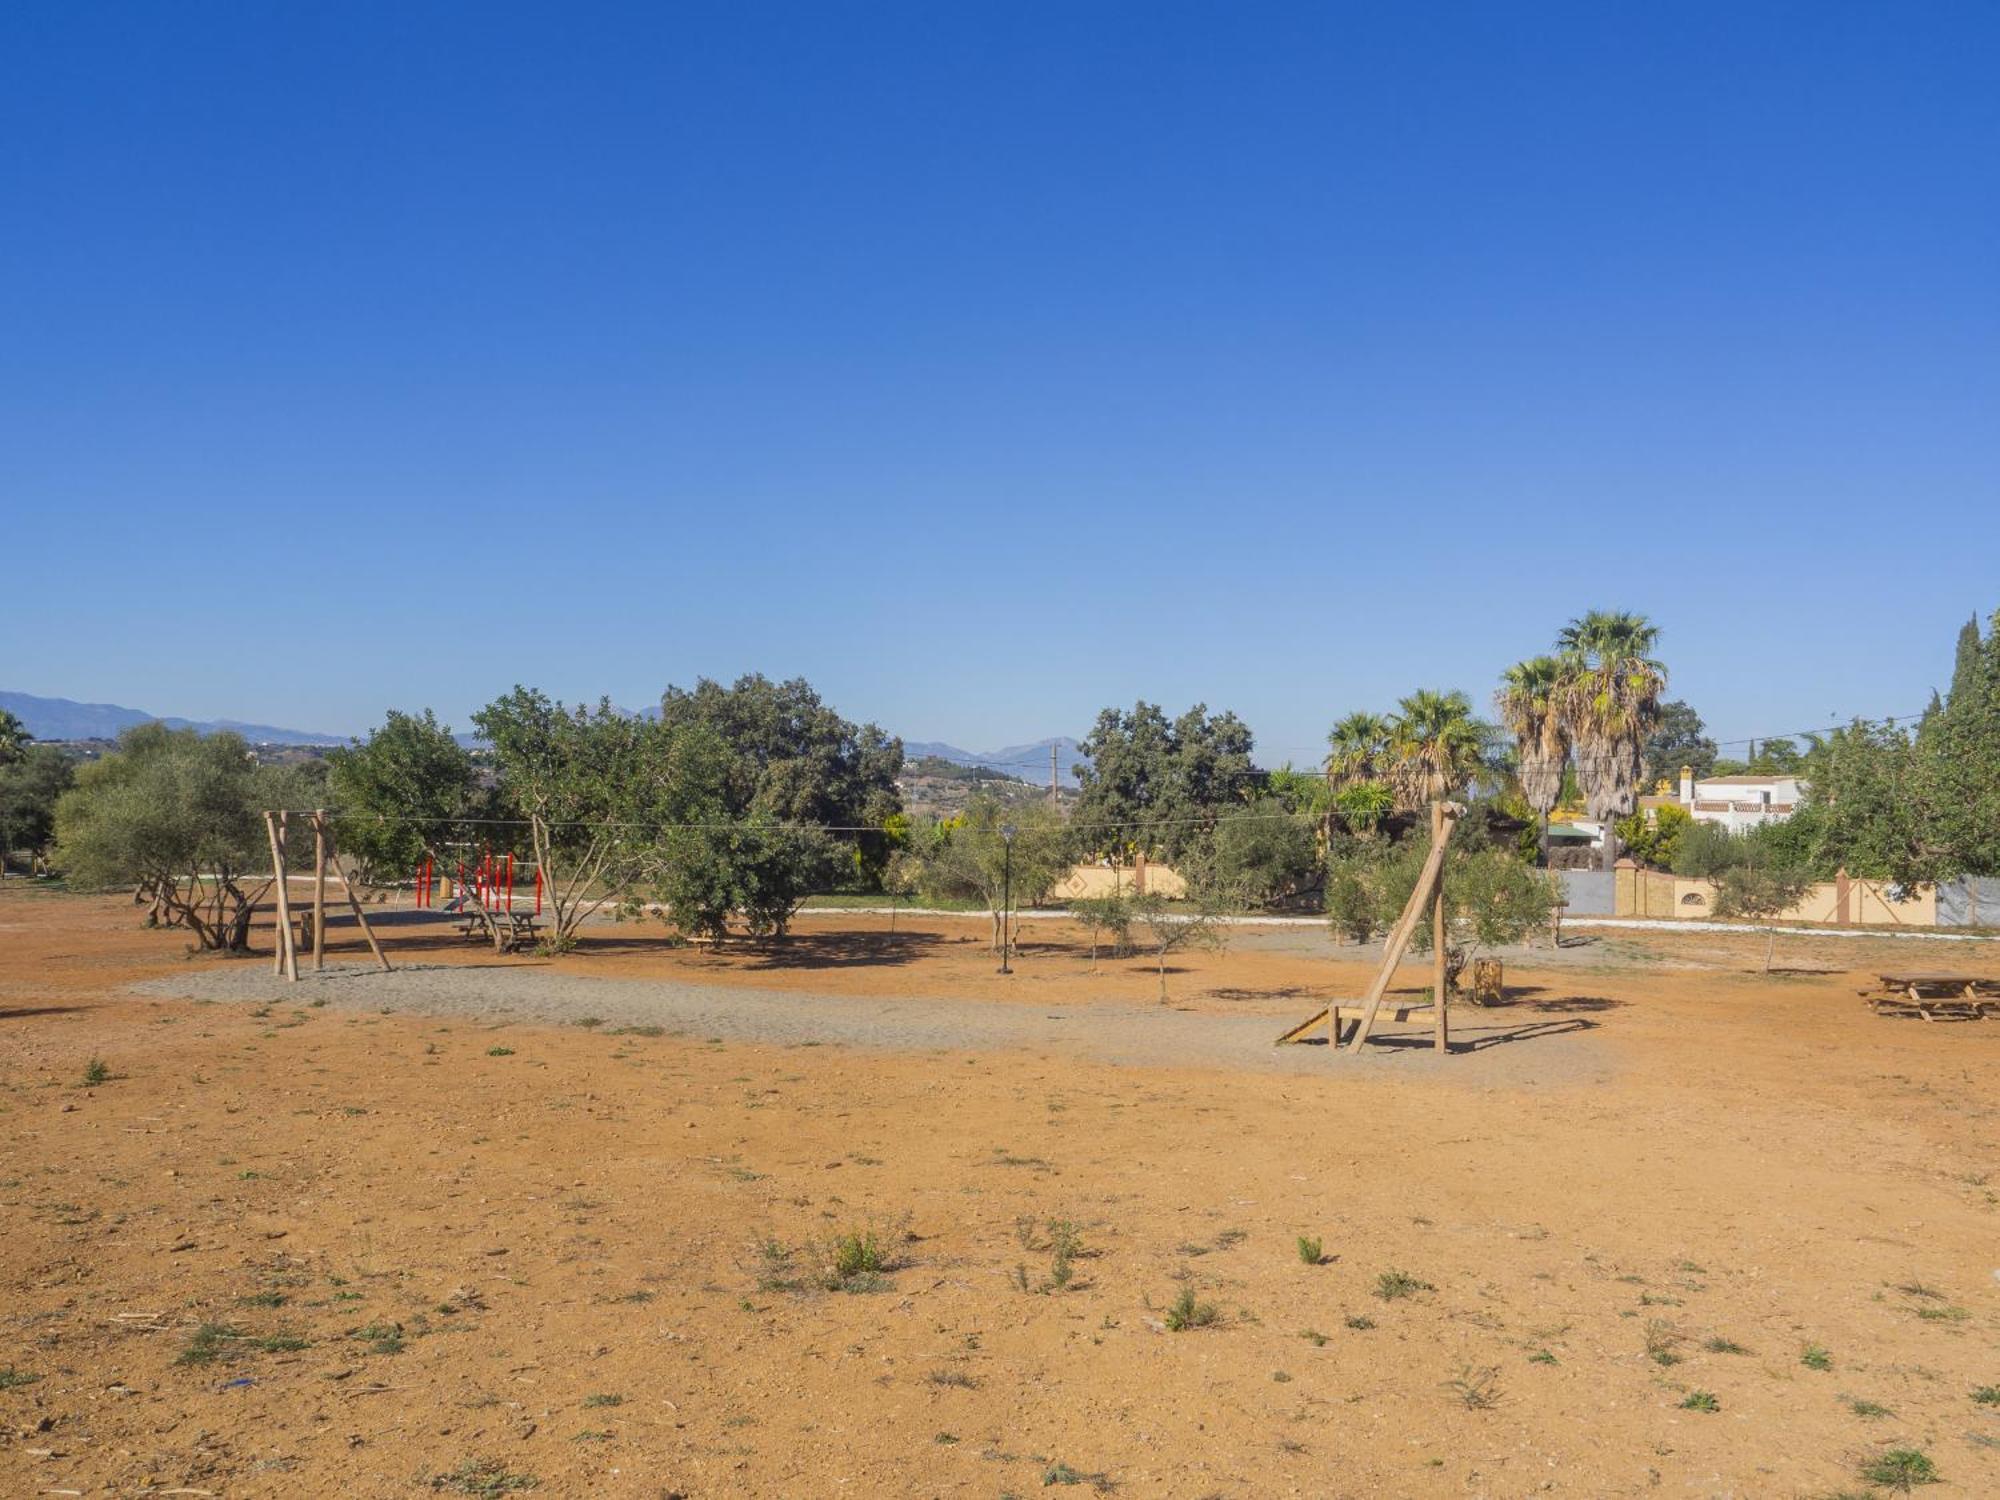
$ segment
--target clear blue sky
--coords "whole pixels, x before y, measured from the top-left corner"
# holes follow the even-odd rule
[[[699,675],[806,674],[849,715],[971,746],[1085,729],[1099,706],[1138,698],[1236,708],[1272,759],[1311,755],[1333,717],[1426,684],[1488,695],[1499,670],[1595,604],[1643,610],[1660,622],[1674,684],[1724,737],[1921,708],[1965,617],[2000,604],[2000,8],[1990,4],[1518,6],[988,4],[12,4],[0,16],[0,492],[7,537],[0,687],[315,728],[364,729],[388,706],[434,706],[454,720],[515,681],[636,706]]]

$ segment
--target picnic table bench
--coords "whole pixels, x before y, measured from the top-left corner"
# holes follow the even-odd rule
[[[1877,1014],[1902,1017],[1917,1016],[1928,1022],[1939,1020],[1978,1020],[1991,1016],[2000,1017],[2000,980],[1958,973],[1907,972],[1878,973],[1878,987],[1860,992]]]
[[[498,928],[502,951],[526,951],[536,946],[540,939],[541,926],[531,913],[511,913],[502,911],[490,913],[493,924]],[[476,910],[468,908],[460,914],[456,929],[460,936],[473,941],[484,941],[490,930],[485,916]]]

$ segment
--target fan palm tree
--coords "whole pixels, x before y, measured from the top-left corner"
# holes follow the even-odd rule
[[[1327,780],[1337,786],[1375,779],[1382,773],[1388,755],[1393,725],[1387,717],[1363,711],[1348,714],[1337,723],[1328,735],[1329,751],[1325,764]]]
[[[1643,764],[1643,744],[1659,721],[1660,697],[1666,685],[1666,668],[1652,656],[1660,631],[1641,614],[1593,610],[1565,626],[1557,640],[1564,667],[1561,716],[1574,746],[1578,779],[1589,815],[1605,829],[1603,864],[1608,870],[1616,860],[1615,820],[1634,811]]]
[[[1473,716],[1471,702],[1463,692],[1421,689],[1401,700],[1392,726],[1390,778],[1403,808],[1416,808],[1462,790],[1484,769],[1488,729]]]
[[[1540,819],[1539,845],[1544,865],[1547,861],[1549,816],[1558,803],[1571,748],[1570,733],[1563,717],[1565,670],[1563,662],[1552,656],[1539,656],[1508,667],[1495,700],[1503,726],[1514,736],[1518,777],[1523,795]]]

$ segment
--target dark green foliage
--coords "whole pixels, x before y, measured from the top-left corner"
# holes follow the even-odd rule
[[[83,888],[135,887],[151,904],[150,921],[189,930],[204,949],[240,949],[245,946],[254,902],[267,885],[271,853],[262,813],[265,809],[312,806],[323,790],[303,768],[259,767],[242,738],[228,732],[204,736],[151,723],[124,731],[115,752],[80,768],[74,785],[56,804],[57,853],[73,884]],[[290,831],[294,858],[309,858],[310,838],[301,819],[293,819]]]
[[[390,710],[381,728],[328,754],[328,792],[335,810],[335,839],[355,878],[374,883],[406,877],[426,855],[449,872],[445,851],[454,844],[495,841],[492,828],[478,829],[468,820],[500,812],[481,785],[475,759],[427,709],[419,716]]]
[[[1620,845],[1629,856],[1642,863],[1664,871],[1672,869],[1682,843],[1694,825],[1693,815],[1681,806],[1665,805],[1653,809],[1650,818],[1644,810],[1617,821],[1616,832]]]
[[[1691,768],[1696,780],[1711,775],[1717,759],[1717,742],[1707,737],[1702,717],[1685,701],[1675,700],[1659,704],[1657,720],[1643,747],[1643,782],[1648,786],[1662,779],[1677,784],[1682,767]]]
[[[1711,1413],[1720,1411],[1720,1401],[1713,1393],[1705,1390],[1698,1389],[1689,1393],[1679,1404],[1681,1409]]]
[[[1232,712],[1209,713],[1200,703],[1170,722],[1158,706],[1141,701],[1129,712],[1106,708],[1080,747],[1090,764],[1077,766],[1081,794],[1072,814],[1080,853],[1123,859],[1135,851],[1171,864],[1201,845],[1224,810],[1247,801],[1251,786],[1253,736]]]
[[[1315,825],[1308,819],[1288,811],[1276,797],[1265,797],[1220,815],[1209,838],[1192,850],[1181,870],[1197,890],[1258,911],[1318,893],[1323,882]]]
[[[1212,1326],[1219,1320],[1220,1312],[1215,1304],[1198,1301],[1192,1287],[1184,1286],[1167,1311],[1164,1323],[1170,1332],[1188,1331]]]
[[[24,851],[32,857],[43,853],[55,835],[55,809],[60,798],[75,782],[75,765],[68,755],[53,746],[26,746],[12,759],[0,759],[0,866],[10,852]]]
[[[1940,1483],[1940,1476],[1933,1461],[1922,1450],[1906,1449],[1892,1449],[1863,1461],[1858,1473],[1864,1481],[1905,1493],[1918,1485]]]
[[[897,781],[903,767],[903,743],[872,724],[857,725],[841,716],[802,677],[776,683],[760,674],[750,674],[727,686],[701,678],[691,691],[669,686],[661,701],[662,722],[671,729],[700,729],[725,748],[727,757],[720,790],[720,811],[730,820],[758,819],[841,830],[817,845],[766,842],[761,850],[738,851],[738,857],[789,862],[802,868],[795,881],[757,874],[747,878],[752,887],[799,883],[818,890],[859,881],[874,889],[891,853],[891,841],[880,830],[902,807]]]
[[[934,898],[979,900],[992,917],[995,946],[999,944],[1003,901],[1010,897],[1014,908],[1035,903],[1068,867],[1061,814],[1042,801],[1008,805],[984,792],[973,795],[959,817],[910,831],[908,847],[894,858],[888,873],[889,884]]]

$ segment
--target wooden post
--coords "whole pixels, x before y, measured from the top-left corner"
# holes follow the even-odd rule
[[[327,861],[325,811],[320,809],[313,816],[315,845],[315,870],[312,955],[314,971],[322,971],[325,966],[325,928],[326,916],[325,901]]]
[[[385,973],[391,971],[392,967],[370,925],[341,863],[331,837],[326,837],[326,855],[345,892],[350,906],[374,956]],[[317,820],[323,834],[325,829],[324,815],[320,813]]]
[[[1448,1050],[1447,993],[1448,985],[1447,942],[1447,918],[1443,872],[1440,864],[1433,903],[1433,990],[1436,1051],[1443,1053]],[[1431,806],[1432,839],[1435,846],[1442,847],[1445,839],[1445,822],[1442,802],[1433,802]]]
[[[1402,914],[1389,936],[1381,963],[1363,1000],[1364,1011],[1346,1050],[1358,1052],[1367,1041],[1382,1000],[1439,879],[1450,827],[1457,815],[1456,809],[1443,812],[1445,836],[1434,838],[1425,863]],[[1337,1003],[1329,1006],[1330,1036],[1334,1049],[1338,1046],[1339,1008]]]
[[[273,860],[277,907],[277,952],[274,959],[274,971],[282,974],[295,983],[298,976],[288,890],[288,873],[284,854],[285,814],[266,811],[265,815]]]

